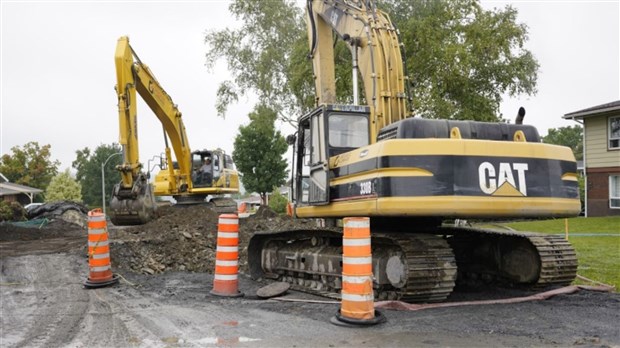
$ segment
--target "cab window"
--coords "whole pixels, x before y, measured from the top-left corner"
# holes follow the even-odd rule
[[[350,148],[356,148],[368,145],[369,143],[369,135],[368,118],[364,115],[354,115],[338,114],[334,113],[334,114],[329,115],[328,121],[329,133],[329,144],[331,147]]]

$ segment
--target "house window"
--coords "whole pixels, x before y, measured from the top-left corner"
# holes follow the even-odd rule
[[[608,131],[609,137],[609,149],[620,149],[620,116],[608,117],[609,133]]]
[[[610,175],[609,178],[609,194],[610,208],[615,208],[620,209],[620,175]]]

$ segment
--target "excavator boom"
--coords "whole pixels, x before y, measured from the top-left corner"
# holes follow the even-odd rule
[[[313,68],[316,77],[315,82],[317,98],[317,105],[336,103],[335,72],[332,33],[348,43],[353,59],[353,93],[357,94],[357,72],[361,76],[364,92],[371,116],[370,139],[376,139],[378,130],[392,123],[411,116],[407,108],[408,97],[405,88],[407,77],[404,70],[402,46],[399,41],[397,30],[392,24],[387,14],[375,8],[374,2],[364,0],[356,1],[327,0],[325,1],[307,1],[308,31],[310,47],[310,55],[313,59]],[[354,98],[354,104],[358,104],[357,98]]]

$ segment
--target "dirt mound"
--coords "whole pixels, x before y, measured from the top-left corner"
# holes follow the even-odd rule
[[[256,212],[255,214],[251,215],[251,218],[257,219],[255,218],[265,219],[274,218],[278,216],[279,215],[267,206],[261,206]]]
[[[217,241],[217,227],[219,214],[205,206],[196,205],[192,206],[165,206],[158,209],[158,218],[144,225],[128,227],[118,227],[110,226],[110,235],[113,242],[111,250],[114,267],[150,274],[160,273],[168,271],[213,272],[215,263],[215,253]],[[314,227],[309,220],[295,220],[287,216],[278,215],[267,207],[261,207],[257,213],[247,218],[240,219],[240,272],[247,273],[247,246],[250,238],[257,231],[291,229],[308,229]]]
[[[16,224],[6,222],[0,223],[0,241],[22,241],[66,237],[75,237],[84,236],[86,244],[87,231],[80,226],[66,221],[62,219],[55,219],[51,220],[43,219],[40,219]]]

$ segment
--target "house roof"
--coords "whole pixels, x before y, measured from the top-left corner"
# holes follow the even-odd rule
[[[13,183],[5,182],[0,182],[0,196],[12,195],[23,194],[29,194],[42,193],[43,190],[22,185]]]
[[[591,107],[581,110],[565,114],[563,117],[565,119],[571,119],[582,118],[590,116],[598,115],[604,113],[612,111],[616,111],[620,110],[620,100],[619,100]]]

